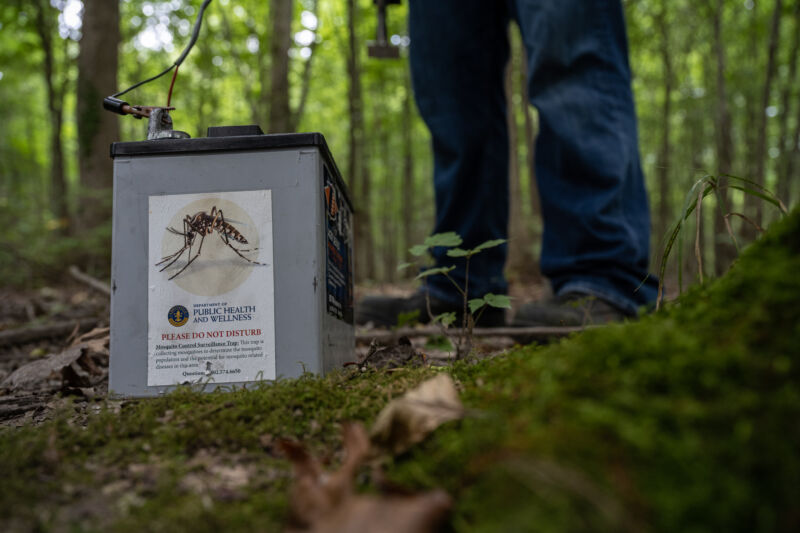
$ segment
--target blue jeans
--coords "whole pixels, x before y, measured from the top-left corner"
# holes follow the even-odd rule
[[[471,247],[487,240],[507,237],[509,204],[508,169],[508,140],[505,115],[504,70],[509,58],[507,31],[510,20],[517,19],[527,52],[530,103],[538,109],[540,127],[535,148],[535,167],[544,224],[540,271],[549,278],[555,293],[578,292],[599,296],[630,314],[656,299],[657,280],[648,274],[650,220],[648,203],[639,158],[638,139],[623,13],[620,0],[410,0],[411,71],[417,105],[432,135],[436,208],[435,232],[455,231],[465,239],[463,247]],[[471,297],[508,291],[503,272],[508,247],[502,246],[483,252],[471,259],[469,279]],[[439,275],[428,279],[432,295],[445,301],[458,299],[448,281]],[[438,265],[458,264],[453,274],[463,284],[464,266],[436,248],[434,256]]]

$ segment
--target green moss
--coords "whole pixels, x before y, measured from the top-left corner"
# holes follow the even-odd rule
[[[522,347],[503,357],[476,363],[460,362],[448,370],[458,381],[471,416],[441,427],[430,439],[387,464],[390,478],[410,488],[445,487],[457,500],[451,523],[455,531],[786,531],[798,528],[800,492],[800,349],[800,213],[795,212],[747,250],[725,278],[694,290],[662,312],[633,323],[592,330],[549,347]],[[339,421],[371,421],[386,402],[441,369],[406,369],[391,373],[335,373],[323,379],[310,376],[283,381],[251,391],[204,395],[185,388],[164,398],[134,402],[115,412],[112,405],[89,418],[86,428],[73,424],[69,408],[42,427],[0,431],[0,524],[47,529],[67,525],[79,530],[146,531],[279,530],[287,509],[288,465],[271,451],[271,437],[298,438],[308,442],[313,452],[330,458],[339,448]],[[189,490],[186,478],[203,470],[196,460],[203,455],[222,465],[246,465],[250,483],[236,490]],[[122,479],[123,490],[111,490]]]

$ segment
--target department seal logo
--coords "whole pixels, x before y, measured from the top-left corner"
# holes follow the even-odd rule
[[[183,326],[188,321],[189,317],[189,313],[185,306],[177,305],[172,307],[169,311],[167,315],[168,320],[171,325],[177,327]]]

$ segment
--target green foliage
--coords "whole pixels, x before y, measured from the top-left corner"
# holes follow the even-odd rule
[[[472,249],[466,250],[459,248],[454,248],[447,251],[447,255],[450,257],[470,257],[484,250],[501,245],[508,241],[505,239],[496,239],[494,240],[490,240],[483,243]]]
[[[428,337],[425,344],[425,348],[434,350],[451,351],[455,348],[447,337],[443,335],[434,335]]]
[[[412,326],[419,322],[420,310],[414,310],[406,313],[400,313],[398,316],[398,320],[397,327],[400,328],[407,326]]]
[[[456,360],[470,353],[472,348],[472,331],[475,324],[479,319],[485,306],[504,308],[510,308],[510,300],[508,296],[501,295],[487,294],[480,298],[469,300],[469,280],[468,276],[470,259],[482,251],[506,243],[505,239],[490,240],[480,244],[472,249],[465,250],[457,247],[463,242],[461,237],[454,232],[433,234],[426,239],[422,245],[412,246],[408,251],[413,255],[418,256],[425,255],[427,251],[434,247],[450,248],[446,251],[446,256],[464,259],[466,276],[462,285],[448,274],[457,268],[453,265],[440,267],[427,268],[417,275],[415,279],[425,279],[434,275],[443,275],[451,282],[462,298],[464,311],[459,332],[453,341],[456,351]],[[444,332],[450,326],[457,322],[457,314],[453,312],[448,312],[432,318],[434,323],[440,323],[444,328]],[[406,263],[399,267],[404,268],[410,264]]]
[[[720,185],[720,176],[706,175],[697,181],[688,192],[684,201],[681,217],[674,226],[667,239],[659,265],[659,302],[660,306],[663,290],[663,286],[669,258],[676,241],[682,241],[685,224],[693,213],[698,214],[698,233],[700,221],[700,210],[705,199],[712,195],[719,197],[723,188],[732,189],[741,191],[747,195],[754,196],[778,209],[782,215],[788,214],[786,207],[773,193],[749,179],[728,175],[723,176],[726,180],[725,185]],[[756,223],[740,213],[734,212],[721,213],[729,229],[729,236],[738,250],[739,246],[736,237],[730,229],[729,217],[736,215],[755,225],[756,229],[763,231]],[[679,268],[678,274],[679,286],[682,293],[682,272]],[[699,262],[698,269],[702,281],[703,272],[701,259],[697,257]],[[695,248],[699,252],[700,245],[698,241]],[[722,209],[724,202],[719,202],[718,206]],[[683,246],[679,246],[679,255]]]
[[[668,232],[694,168],[752,176],[758,158],[753,148],[759,130],[773,2],[660,2],[646,0],[625,3],[643,165],[655,214],[654,243]],[[357,265],[356,271],[378,279],[393,279],[398,258],[429,229],[433,216],[432,163],[429,134],[413,105],[407,61],[380,61],[367,58],[365,42],[375,37],[375,10],[371,0],[356,1],[353,34],[357,49],[363,105],[359,112],[364,121],[353,156],[357,168],[351,169],[349,86],[347,71],[349,33],[345,2],[334,0],[296,0],[292,30],[289,97],[293,111],[305,100],[304,113],[295,115],[297,131],[323,131],[349,185],[362,220],[371,221],[359,245],[379,260]],[[49,170],[54,154],[47,137],[53,124],[46,100],[42,46],[35,27],[35,2],[14,1],[0,5],[0,120],[0,224],[0,242],[22,256],[33,247],[47,255],[59,249],[51,207]],[[175,127],[201,137],[209,125],[258,123],[266,128],[269,112],[271,21],[269,2],[250,0],[211,3],[199,42],[180,70],[173,97]],[[120,89],[156,73],[172,62],[187,38],[186,29],[193,22],[199,0],[167,2],[130,0],[120,3],[121,41],[118,74]],[[792,60],[798,55],[793,38],[800,27],[794,5],[785,1],[776,54],[777,68],[768,104],[766,126],[765,185],[790,206],[800,191],[788,170],[800,168],[796,138],[800,85]],[[66,90],[62,130],[72,218],[80,212],[77,167],[77,130],[74,125],[79,32],[57,20],[65,2],[44,2],[56,53],[53,79]],[[523,224],[533,235],[542,233],[530,173],[525,171],[537,125],[536,113],[524,103],[519,35],[513,33],[510,100],[516,131]],[[127,94],[132,104],[164,104],[170,80],[163,79]],[[407,2],[390,8],[389,35],[406,36]],[[145,130],[144,122],[120,117],[122,140],[141,140]],[[720,169],[717,139],[723,130],[731,135],[733,160]],[[32,282],[69,258],[57,257],[30,263]],[[714,31],[718,6],[725,73],[718,78]],[[724,236],[706,231],[701,250],[708,257]],[[12,259],[3,258],[0,268],[2,278],[20,280]],[[745,193],[732,186],[729,204],[739,212]],[[722,103],[730,115],[730,126],[723,129],[717,122]],[[514,246],[534,251],[539,243],[514,239]],[[738,217],[729,222],[737,235],[746,222]],[[703,215],[709,229],[716,210],[708,208]],[[151,37],[167,33],[172,42],[156,42]],[[658,208],[663,198],[667,207],[664,222]],[[312,32],[312,45],[296,37]],[[672,82],[667,89],[667,59],[671,67]],[[677,275],[692,268],[677,264]],[[723,93],[718,86],[719,79],[727,83]],[[79,232],[73,237],[85,242],[86,236]],[[318,25],[309,24],[313,10]],[[29,228],[22,237],[17,225]]]
[[[418,257],[426,254],[429,249],[436,247],[451,247],[458,246],[463,242],[461,237],[454,232],[445,232],[432,235],[428,237],[424,240],[423,244],[413,246],[408,250],[411,254]]]
[[[507,295],[497,295],[492,293],[488,293],[481,298],[470,299],[468,302],[470,312],[474,314],[477,311],[486,305],[497,308],[511,309],[511,298]]]
[[[422,279],[434,275],[444,275],[456,269],[453,265],[449,267],[440,267],[430,268],[425,270],[417,275],[415,279]]]
[[[481,413],[459,425],[446,426],[409,456],[396,460],[390,477],[395,482],[422,488],[444,485],[458,500],[453,522],[455,531],[620,531],[624,530],[681,531],[790,531],[800,490],[800,458],[795,451],[800,444],[800,430],[793,422],[800,414],[800,365],[795,347],[800,336],[800,278],[788,273],[800,270],[800,211],[770,231],[764,239],[746,251],[729,274],[717,282],[693,289],[674,305],[637,323],[603,327],[547,348],[527,347],[502,358],[473,365],[456,365],[452,371],[463,387],[465,404]]]
[[[445,328],[449,327],[456,322],[457,316],[455,312],[448,312],[435,316],[433,319],[434,323],[438,323],[442,324]]]

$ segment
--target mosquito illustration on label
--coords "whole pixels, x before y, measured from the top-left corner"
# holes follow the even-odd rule
[[[182,247],[172,254],[162,258],[155,266],[161,266],[158,272],[162,272],[171,266],[188,251],[188,262],[181,268],[167,279],[172,280],[185,271],[194,261],[200,257],[205,237],[216,231],[226,246],[235,252],[241,258],[252,264],[261,265],[266,265],[248,258],[242,253],[253,252],[258,248],[248,249],[235,247],[232,243],[248,244],[247,239],[229,222],[225,220],[222,210],[213,205],[210,212],[200,211],[193,215],[186,215],[183,220],[183,232],[171,227],[167,227],[168,232],[182,236],[184,241]],[[195,254],[192,250],[199,236],[199,243]]]

